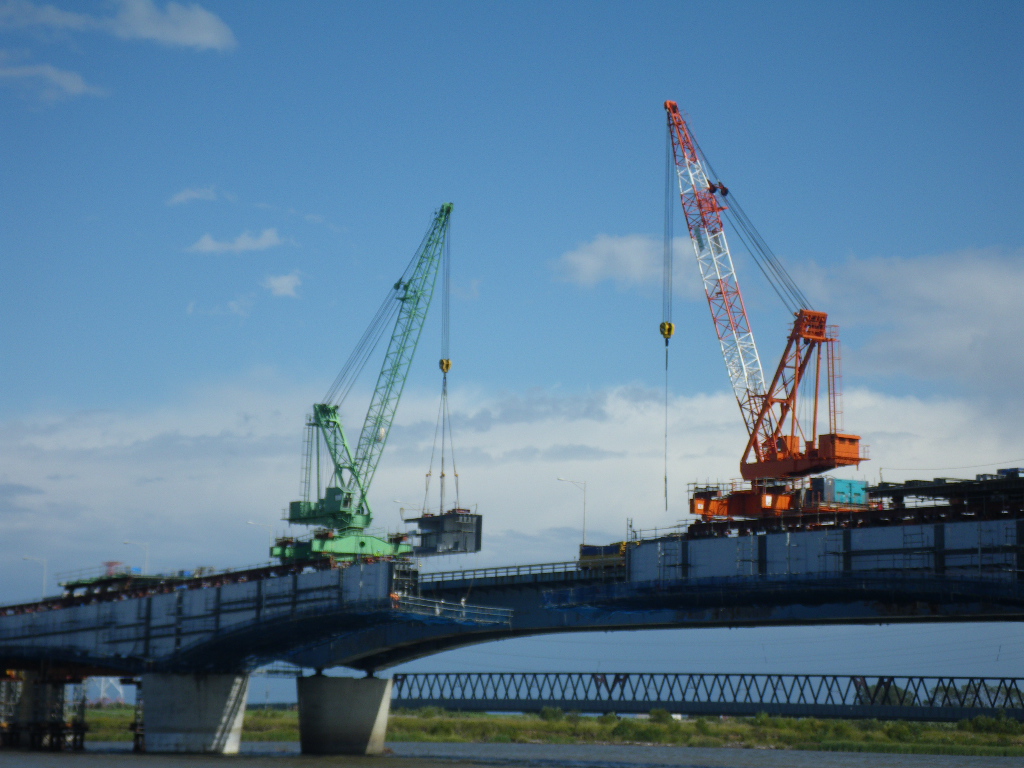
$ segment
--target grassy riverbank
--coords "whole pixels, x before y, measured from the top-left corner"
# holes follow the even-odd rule
[[[695,718],[678,721],[656,710],[650,718],[587,717],[548,709],[543,716],[467,714],[428,710],[392,712],[387,740],[408,742],[573,743],[645,744],[703,747],[728,747],[934,754],[1024,756],[1024,726],[1014,721],[982,717],[954,724],[773,718],[762,714],[754,718]],[[243,738],[250,741],[298,741],[297,711],[250,709],[246,714]],[[89,711],[89,741],[119,741],[132,739],[128,727],[132,717],[131,708],[113,708]]]

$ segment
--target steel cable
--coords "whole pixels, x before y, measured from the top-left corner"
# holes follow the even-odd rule
[[[729,204],[725,213],[759,268],[788,309],[793,312],[801,308],[812,308],[808,300],[746,214],[733,193],[728,192]],[[700,156],[701,161],[720,185],[719,177],[695,138],[694,144]]]
[[[390,289],[338,375],[325,396],[322,402],[341,405],[347,397],[371,355],[379,344],[386,329],[390,327],[401,306],[400,293],[409,280],[418,260],[426,245],[432,230],[428,230],[399,279]]]

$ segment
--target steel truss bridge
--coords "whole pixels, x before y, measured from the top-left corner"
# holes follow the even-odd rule
[[[690,716],[753,716],[763,712],[770,716],[937,721],[957,721],[981,716],[1004,716],[1024,722],[1024,678],[917,677],[813,675],[678,673],[418,673],[394,675],[392,705],[405,708],[438,707],[451,710],[536,712],[545,707],[591,713],[646,713],[655,708]]]

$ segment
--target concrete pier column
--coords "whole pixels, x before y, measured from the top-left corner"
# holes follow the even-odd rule
[[[84,701],[80,712],[69,711],[66,707],[66,687],[69,679],[62,677],[54,678],[35,672],[25,672],[17,705],[13,710],[11,721],[0,743],[11,746],[26,746],[31,750],[81,750],[85,736]]]
[[[318,674],[314,676],[297,678],[301,751],[305,754],[328,754],[377,755],[383,752],[392,691],[391,679],[331,677]]]
[[[142,675],[143,719],[145,748],[147,752],[178,752],[236,754],[239,748],[249,685],[249,676],[244,674],[198,674],[186,675],[164,674]]]

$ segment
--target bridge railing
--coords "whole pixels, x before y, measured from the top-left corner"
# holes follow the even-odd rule
[[[393,704],[405,707],[435,706],[472,711],[535,711],[546,705],[587,712],[647,712],[657,707],[677,713],[751,715],[763,712],[776,715],[869,718],[873,717],[930,720],[953,720],[1000,713],[1024,721],[1024,679],[951,677],[674,673],[418,673],[394,675]]]
[[[580,566],[577,561],[560,562],[522,565],[502,566],[473,569],[427,573],[420,574],[419,579],[420,584],[435,584],[454,581],[480,581],[486,579],[516,578],[547,575],[566,577],[566,581],[572,578],[584,578],[588,579],[599,578],[610,580],[625,578],[625,567],[593,569]]]
[[[460,580],[474,580],[510,576],[517,576],[547,573],[555,573],[560,574],[578,569],[578,565],[575,561],[550,563],[493,567],[463,570],[426,573],[420,574],[419,579],[420,584]]]
[[[413,614],[465,621],[510,624],[513,613],[512,609],[498,608],[467,604],[463,602],[449,602],[409,596],[400,596],[395,602],[394,607],[398,610]]]

